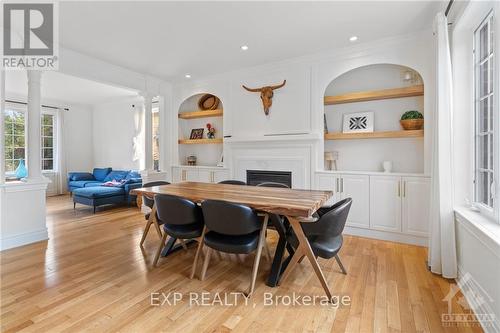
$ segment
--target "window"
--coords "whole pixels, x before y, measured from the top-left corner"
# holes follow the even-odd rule
[[[153,146],[152,150],[153,154],[153,169],[157,171],[159,171],[159,120],[159,108],[157,107],[153,104],[152,113],[152,132],[153,138],[152,140]]]
[[[42,155],[42,170],[54,170],[54,115],[50,114],[42,114],[41,129],[42,141],[41,139]]]
[[[26,160],[27,132],[26,106],[16,105],[14,106],[6,106],[4,114],[5,134],[5,171],[7,175],[13,175],[20,162],[21,159]],[[55,164],[54,160],[55,154],[55,137],[56,115],[53,111],[46,109],[42,109],[41,124],[41,170],[46,171],[50,171],[55,169]]]
[[[21,159],[25,159],[25,128],[26,124],[24,111],[13,109],[15,108],[6,108],[4,115],[5,133],[5,173],[13,173],[19,165]]]
[[[474,33],[474,67],[475,120],[475,169],[474,182],[475,200],[478,205],[485,210],[492,213],[496,204],[495,199],[495,159],[499,157],[496,155],[496,135],[498,130],[495,125],[495,121],[498,122],[495,105],[494,86],[495,82],[494,77],[495,70],[494,65],[493,31],[493,16],[490,14],[480,25]]]

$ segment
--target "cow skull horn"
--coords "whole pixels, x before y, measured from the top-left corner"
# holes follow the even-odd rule
[[[286,80],[284,80],[282,84],[271,86],[269,87],[273,90],[278,89],[282,87],[286,84]]]
[[[284,80],[283,83],[277,85],[271,86],[266,86],[259,88],[249,88],[244,85],[241,86],[248,91],[253,92],[260,92],[260,96],[262,101],[265,114],[267,115],[269,114],[269,110],[272,104],[273,90],[278,89],[282,87],[286,84],[286,80]]]

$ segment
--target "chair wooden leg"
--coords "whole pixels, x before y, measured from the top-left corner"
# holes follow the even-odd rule
[[[206,231],[206,227],[204,227],[202,233],[202,234],[198,240],[198,245],[194,260],[190,276],[190,279],[193,279],[196,271],[198,261],[200,254],[202,251],[204,235]]]
[[[206,273],[210,259],[210,257],[212,250],[210,247],[207,247],[207,250],[204,262],[202,269],[201,276],[200,275],[200,279],[202,282],[205,278]]]
[[[302,255],[299,260],[298,263],[300,264],[303,260],[305,257],[305,255]]]
[[[143,247],[143,244],[149,231],[150,227],[152,223],[150,219],[147,222],[140,242],[140,246]]]
[[[306,255],[312,266],[329,300],[332,300],[332,295],[330,291],[327,283],[323,273],[316,259],[312,249],[306,236],[305,235],[303,230],[298,219],[293,217],[287,216],[291,226],[299,242],[297,251],[294,256],[295,257],[300,248],[301,253]],[[285,271],[283,275],[283,280],[290,272],[293,268],[294,265],[290,263]]]
[[[343,274],[347,275],[347,272],[340,259],[338,255],[339,254],[335,255],[335,258]]]
[[[253,294],[255,287],[255,283],[258,271],[260,260],[262,253],[262,249],[266,240],[266,231],[268,219],[268,215],[266,215],[260,234],[257,248],[257,252],[255,258],[252,273],[251,282],[248,294],[246,295],[249,297]]]
[[[153,266],[156,267],[161,253],[164,246],[165,246],[165,242],[168,234],[164,233],[156,254],[153,262]]]

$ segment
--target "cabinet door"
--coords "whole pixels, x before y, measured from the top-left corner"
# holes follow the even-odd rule
[[[181,168],[181,177],[180,181],[191,181],[195,182],[198,181],[198,171],[197,169],[187,168]]]
[[[213,171],[208,169],[199,169],[198,177],[198,181],[202,182],[211,183],[213,179]]]
[[[217,170],[213,171],[214,175],[213,176],[213,181],[214,183],[218,183],[222,181],[230,179],[229,178],[229,171],[227,170]]]
[[[365,175],[341,175],[340,184],[340,199],[348,198],[352,198],[353,201],[349,212],[348,219],[346,224],[349,226],[369,228],[370,226],[369,222],[370,214],[369,190],[370,186],[369,181],[369,176]]]
[[[172,169],[172,181],[173,183],[177,183],[181,182],[181,172],[182,174],[181,168],[175,167],[173,168]]]
[[[332,205],[336,202],[340,200],[339,189],[340,176],[336,174],[316,174],[316,190],[322,190],[333,191],[333,197],[328,201],[326,205]]]
[[[402,182],[402,229],[404,233],[406,233],[418,236],[428,236],[429,224],[430,189],[430,181],[428,178],[416,177],[403,177]]]
[[[376,230],[401,232],[401,178],[397,176],[370,176],[370,227]]]

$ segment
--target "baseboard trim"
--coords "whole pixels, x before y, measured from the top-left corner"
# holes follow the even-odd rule
[[[471,296],[477,295],[481,296],[486,297],[485,292],[478,284],[470,274],[472,278],[464,279],[464,272],[462,267],[458,266],[458,277],[459,278],[455,279],[457,284],[460,288],[471,309],[476,315],[481,314],[494,314],[493,308],[492,310],[489,305],[494,300],[487,301],[480,303],[477,302],[477,299],[473,299]],[[481,323],[482,328],[485,333],[496,333],[500,332],[500,323],[497,317],[495,321],[490,325],[484,325]]]
[[[425,237],[420,237],[416,236],[390,232],[368,229],[346,226],[344,230],[344,234],[350,235],[381,240],[402,243],[428,247],[428,239]]]
[[[48,234],[47,227],[39,231],[35,231],[11,236],[4,237],[0,239],[0,251],[1,251],[21,246],[41,241],[48,240]]]

